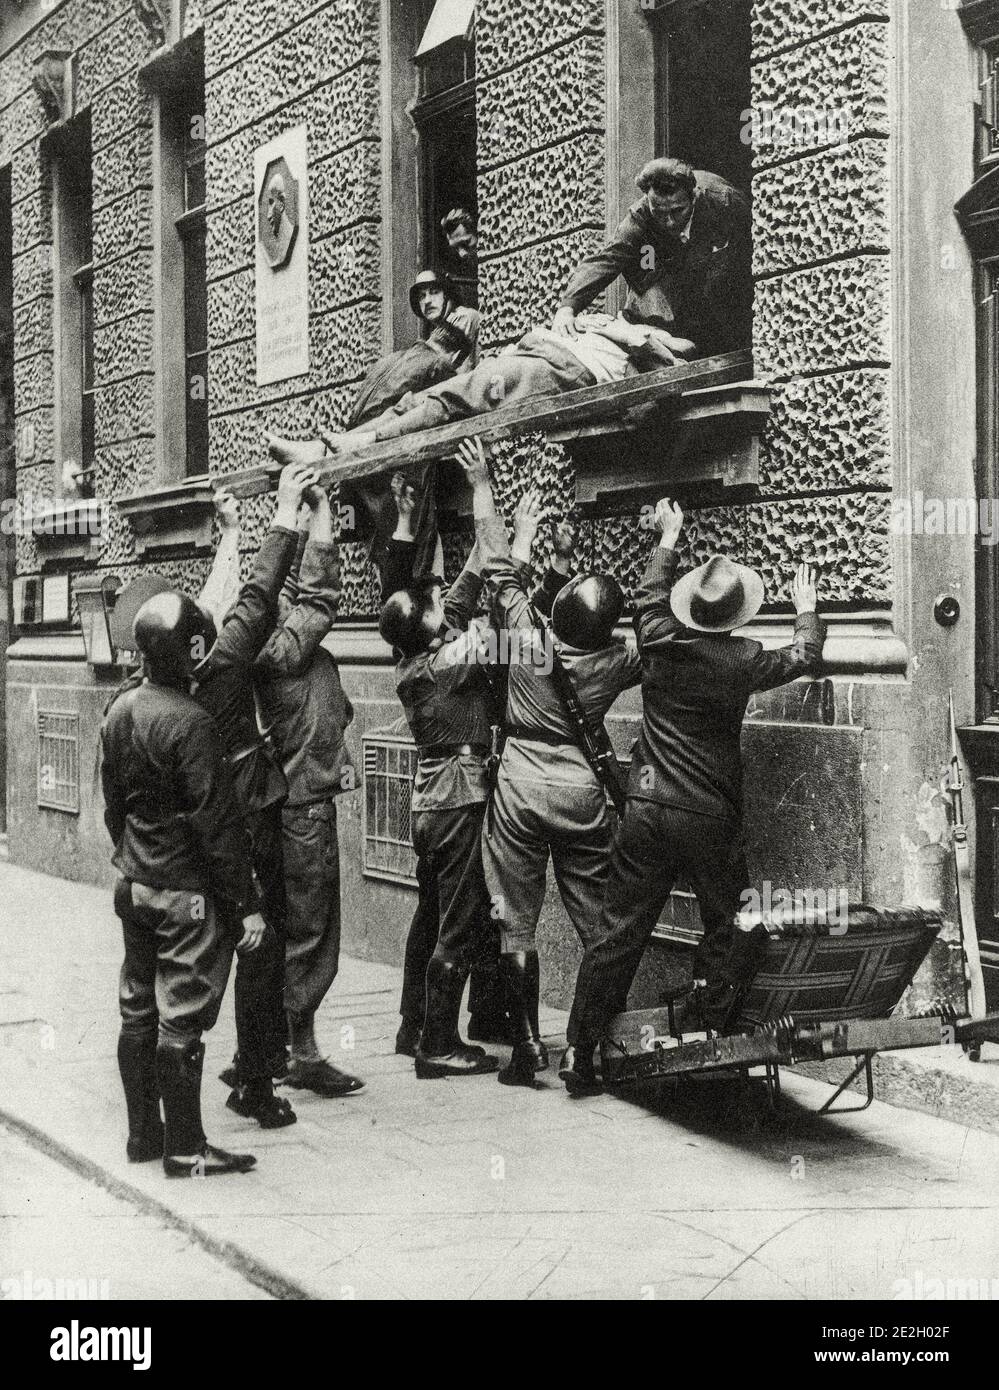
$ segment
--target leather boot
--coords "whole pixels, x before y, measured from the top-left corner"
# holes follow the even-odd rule
[[[415,1058],[419,1046],[422,1029],[422,1021],[418,1021],[402,1018],[395,1040],[394,1050],[396,1054]]]
[[[539,958],[536,951],[509,953],[501,956],[500,969],[508,1000],[514,1043],[510,1063],[499,1072],[498,1080],[505,1085],[535,1086],[535,1074],[548,1068],[548,1052],[540,1040],[538,1019],[540,975]]]
[[[435,1079],[448,1076],[462,1076],[494,1072],[499,1067],[499,1058],[485,1053],[484,1049],[464,1044],[458,1034],[458,1020],[466,973],[457,963],[432,957],[427,969],[425,1022],[415,1061],[416,1076],[421,1079]]]
[[[156,1076],[163,1102],[165,1125],[163,1167],[167,1177],[197,1177],[247,1171],[255,1165],[255,1156],[248,1154],[233,1154],[209,1144],[203,1132],[200,1108],[200,1091],[205,1048],[199,1041],[165,1040],[160,1038],[156,1051]]]
[[[595,1073],[593,1060],[594,1044],[587,1044],[581,1041],[574,1045],[569,1045],[563,1054],[559,1069],[559,1077],[564,1081],[567,1091],[571,1094],[593,1094],[601,1089]]]
[[[164,1157],[164,1128],[160,1112],[159,1092],[156,1081],[157,1032],[153,1030],[138,1034],[120,1032],[117,1051],[118,1065],[125,1094],[129,1131],[126,1150],[129,1162],[144,1162]]]

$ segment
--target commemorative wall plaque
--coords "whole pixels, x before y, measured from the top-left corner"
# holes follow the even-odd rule
[[[307,373],[309,366],[308,318],[308,188],[306,126],[302,124],[287,131],[255,151],[254,160],[256,373],[258,387]]]

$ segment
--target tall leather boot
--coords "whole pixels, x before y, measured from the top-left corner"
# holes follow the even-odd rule
[[[160,1038],[156,1051],[156,1076],[163,1102],[165,1125],[163,1166],[167,1177],[197,1177],[247,1171],[255,1165],[255,1156],[248,1154],[233,1154],[209,1144],[203,1131],[200,1108],[200,1091],[205,1048],[199,1040],[186,1041]]]
[[[434,956],[429,962],[426,979],[426,1011],[423,1031],[415,1059],[415,1072],[419,1079],[435,1079],[448,1076],[462,1076],[493,1072],[499,1067],[499,1058],[485,1053],[482,1048],[465,1044],[458,1035],[458,1017],[467,972],[452,961],[443,961]]]
[[[539,998],[540,976],[539,958],[536,951],[503,954],[500,959],[500,970],[509,1006],[514,1043],[510,1063],[499,1072],[498,1079],[501,1084],[534,1087],[536,1074],[548,1067],[548,1053],[539,1036]]]
[[[164,1157],[164,1127],[160,1112],[159,1092],[156,1080],[157,1033],[155,1029],[142,1033],[121,1032],[118,1039],[117,1058],[126,1101],[129,1132],[126,1148],[129,1162],[144,1162]]]

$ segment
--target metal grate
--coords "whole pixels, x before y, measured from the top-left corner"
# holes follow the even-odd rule
[[[393,737],[370,736],[362,739],[364,783],[364,875],[409,884],[416,884],[416,859],[412,843],[411,818],[412,786],[417,764],[417,751],[413,742]]]
[[[37,783],[37,803],[39,807],[75,814],[80,813],[79,737],[79,715],[75,713],[39,710],[37,714],[38,752]]]

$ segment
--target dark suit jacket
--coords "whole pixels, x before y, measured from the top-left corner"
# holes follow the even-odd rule
[[[793,644],[778,650],[765,650],[759,642],[726,634],[707,634],[686,628],[673,616],[669,600],[677,565],[676,552],[656,548],[636,596],[635,625],[642,664],[643,724],[631,767],[628,795],[716,817],[742,817],[741,727],[751,695],[820,672],[825,625],[814,613],[797,617]]]
[[[673,308],[674,320],[662,324],[676,335],[692,339],[701,357],[748,347],[751,336],[752,291],[750,253],[750,203],[744,194],[716,175],[699,169],[689,240],[686,245],[662,233],[653,222],[644,198],[632,207],[607,246],[583,260],[572,275],[561,303],[579,313],[621,274],[631,289],[626,313],[655,322],[660,317],[648,306],[656,286],[661,285]]]

